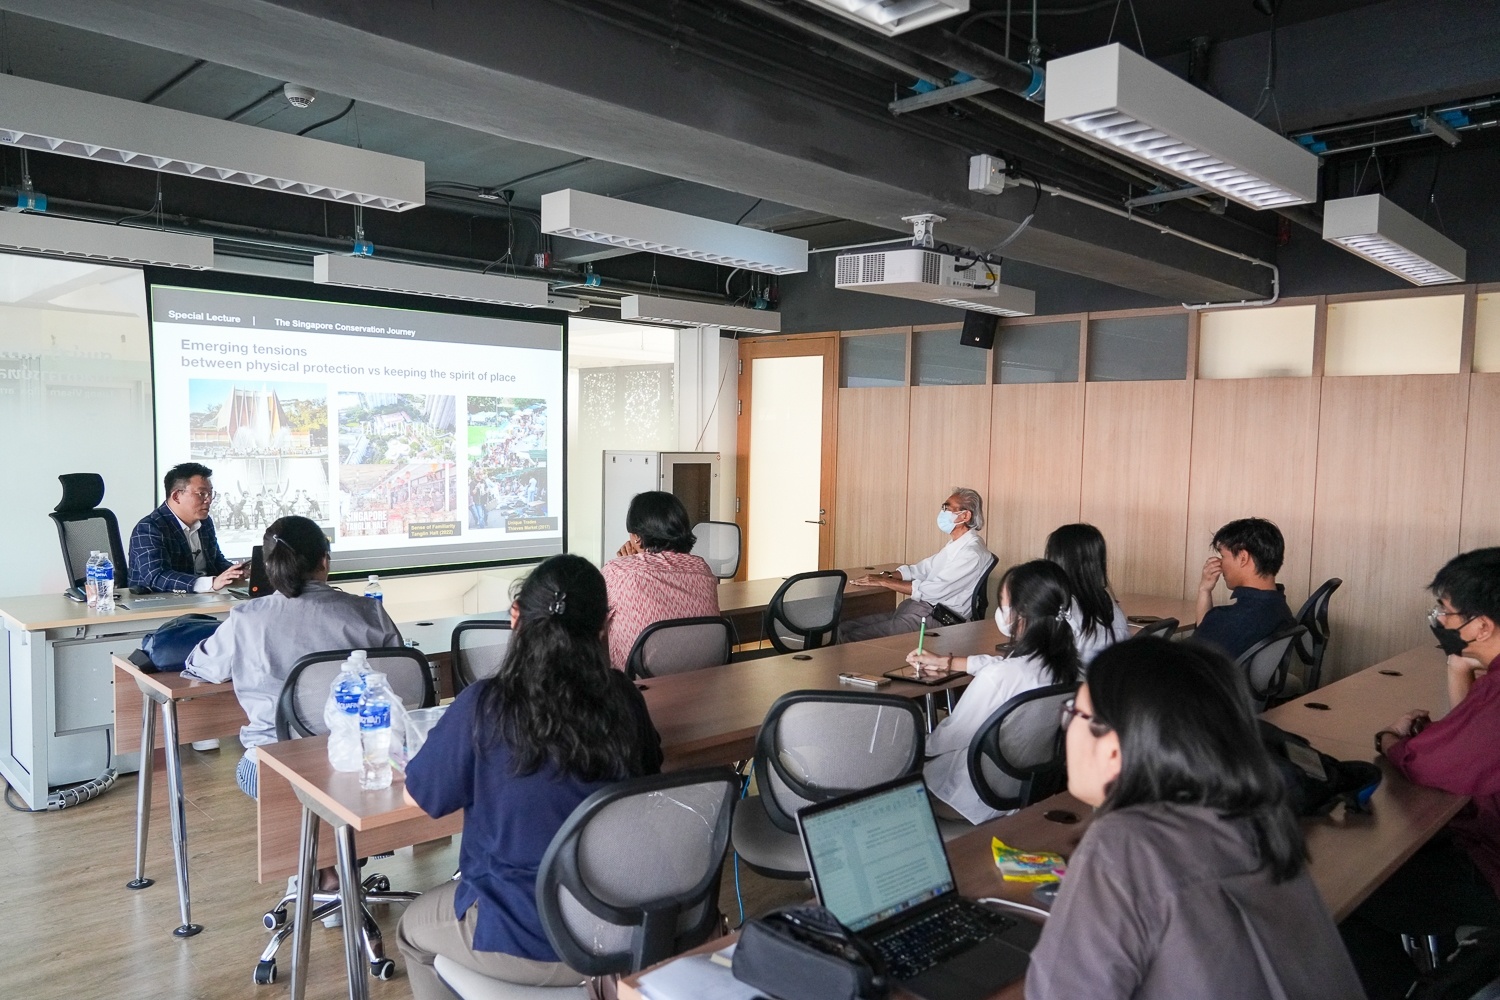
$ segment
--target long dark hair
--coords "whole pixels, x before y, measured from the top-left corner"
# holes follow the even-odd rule
[[[1035,560],[1009,568],[1000,581],[1001,591],[1009,594],[1011,607],[1024,625],[1012,655],[1037,655],[1048,669],[1054,684],[1078,682],[1082,667],[1073,631],[1066,620],[1073,600],[1067,577],[1056,564],[1046,560]]]
[[[1082,615],[1081,633],[1097,629],[1108,631],[1113,627],[1115,606],[1108,589],[1106,544],[1102,533],[1090,523],[1076,523],[1060,526],[1048,536],[1045,548],[1045,558],[1061,567],[1066,575]]]
[[[626,514],[626,530],[640,538],[642,547],[649,552],[670,551],[680,553],[690,553],[695,541],[684,505],[675,495],[662,491],[647,491],[634,495]]]
[[[518,621],[499,672],[483,683],[476,708],[475,743],[481,746],[502,739],[509,747],[518,775],[532,774],[549,762],[581,782],[628,777],[639,757],[636,722],[613,677],[602,635],[608,610],[605,581],[599,570],[578,555],[558,555],[545,560],[527,577],[517,593]]]
[[[262,552],[268,581],[277,592],[289,598],[299,597],[329,551],[329,543],[324,531],[309,518],[294,515],[280,518],[267,527],[262,542]]]
[[[1208,807],[1227,817],[1246,817],[1253,827],[1262,866],[1269,866],[1275,881],[1285,881],[1301,871],[1307,854],[1302,832],[1286,801],[1286,789],[1261,741],[1245,679],[1228,658],[1204,644],[1149,638],[1114,644],[1093,659],[1087,680],[1095,717],[1090,724],[1097,734],[1114,729],[1121,744],[1121,772],[1108,788],[1101,811],[1151,803],[1175,803]]]

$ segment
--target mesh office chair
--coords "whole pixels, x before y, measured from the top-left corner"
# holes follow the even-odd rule
[[[968,621],[973,622],[982,620],[985,616],[988,606],[988,596],[987,589],[990,578],[998,563],[998,555],[991,554],[990,560],[981,576],[973,593],[968,611]]]
[[[1066,786],[1066,764],[1062,729],[1058,726],[1062,705],[1077,693],[1078,684],[1063,684],[1038,688],[1009,699],[988,718],[972,738],[967,753],[968,774],[981,800],[992,809],[1003,811],[1018,810],[1060,791]]]
[[[926,732],[920,710],[912,699],[879,693],[800,691],[781,696],[771,707],[758,734],[754,767],[759,793],[744,801],[734,815],[732,843],[741,858],[753,869],[769,877],[795,879],[809,877],[795,817],[802,807],[921,770]]]
[[[1236,661],[1236,667],[1244,671],[1257,712],[1264,711],[1273,702],[1281,698],[1294,646],[1308,632],[1305,626],[1293,624],[1250,646]]]
[[[797,574],[787,578],[774,594],[765,611],[763,632],[771,641],[777,652],[788,653],[817,648],[835,643],[847,577],[840,569]]]
[[[738,573],[741,557],[742,542],[740,527],[735,522],[705,521],[694,526],[692,530],[695,540],[691,553],[704,559],[718,579],[731,579]]]
[[[659,621],[648,626],[638,636],[627,658],[626,673],[633,679],[665,676],[729,663],[736,637],[732,621],[720,615]]]
[[[493,676],[498,672],[506,654],[511,636],[511,623],[507,620],[476,619],[459,623],[452,632],[450,664],[454,696],[471,684]]]
[[[71,596],[81,600],[85,595],[85,571],[90,552],[96,550],[108,552],[114,567],[116,591],[123,592],[128,586],[128,571],[117,520],[113,512],[99,507],[105,492],[103,477],[95,473],[73,473],[58,476],[62,486],[62,499],[48,515],[56,524]]]
[[[1131,637],[1137,639],[1155,637],[1165,639],[1171,639],[1178,628],[1179,622],[1177,618],[1167,617],[1143,626]]]
[[[1321,671],[1325,652],[1331,637],[1328,615],[1331,596],[1342,584],[1341,578],[1330,578],[1310,595],[1297,614],[1297,623],[1307,628],[1307,633],[1293,647],[1304,667],[1300,677],[1293,675],[1288,677],[1285,695],[1291,697],[1317,689],[1321,683]]]
[[[288,675],[277,703],[277,732],[279,740],[327,734],[322,712],[333,681],[352,650],[344,649],[312,653],[299,659]],[[409,709],[434,706],[437,701],[428,661],[420,651],[406,647],[379,647],[365,649],[372,668],[385,674],[391,691]],[[381,929],[367,910],[370,904],[406,903],[418,897],[419,893],[391,891],[388,877],[375,873],[363,879],[359,888],[360,899],[361,937],[373,977],[388,981],[396,971],[394,961],[384,955]],[[265,927],[275,932],[259,958],[253,979],[260,985],[276,981],[276,951],[294,929],[288,913],[296,898],[289,893],[262,917]],[[313,892],[312,918],[321,919],[341,910],[343,886],[337,893]],[[348,910],[343,911],[345,920],[350,919]]]

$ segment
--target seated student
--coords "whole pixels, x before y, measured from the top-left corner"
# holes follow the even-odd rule
[[[1299,824],[1285,804],[1285,786],[1261,744],[1244,679],[1219,653],[1199,644],[1150,638],[1119,643],[1099,653],[1073,703],[1064,709],[1069,791],[1098,811],[1074,853],[1028,969],[1027,1000],[1233,998],[1237,1000],[1355,1000],[1364,994],[1324,904],[1305,867],[1305,848]]]
[[[220,551],[209,512],[214,495],[211,480],[212,470],[200,464],[188,462],[175,466],[164,475],[165,502],[137,523],[130,536],[128,561],[131,588],[139,592],[187,592],[202,593],[221,590],[244,574],[239,564],[231,564]]]
[[[954,710],[927,738],[924,773],[938,816],[979,824],[1002,814],[982,802],[967,772],[967,751],[972,738],[991,714],[1014,696],[1043,686],[1077,682],[1081,671],[1070,616],[1072,598],[1064,572],[1053,562],[1037,560],[1008,569],[1000,584],[1000,615],[1017,641],[1009,655],[950,656],[925,652],[908,654],[907,662],[919,669],[967,670],[975,675]]]
[[[1192,638],[1216,647],[1234,660],[1257,642],[1296,622],[1275,577],[1282,565],[1284,554],[1284,538],[1275,524],[1262,518],[1246,518],[1227,523],[1216,532],[1211,543],[1217,554],[1205,561],[1197,596],[1197,625]],[[1212,590],[1221,575],[1230,591],[1233,604],[1214,607]]]
[[[1127,617],[1110,592],[1107,571],[1107,554],[1104,536],[1092,524],[1079,523],[1060,526],[1047,537],[1044,558],[1059,565],[1066,574],[1074,596],[1078,653],[1085,669],[1103,648],[1130,637]]]
[[[1414,710],[1374,736],[1377,747],[1408,780],[1471,798],[1450,824],[1386,881],[1341,927],[1371,998],[1402,997],[1417,971],[1400,944],[1400,933],[1449,936],[1462,925],[1500,926],[1500,710],[1500,548],[1486,548],[1459,555],[1443,566],[1429,586],[1439,601],[1429,614],[1429,624],[1447,658],[1447,682],[1450,710],[1441,720],[1430,722],[1427,710]]]
[[[604,565],[603,574],[607,587],[610,616],[607,628],[610,665],[623,671],[637,637],[648,626],[661,620],[719,615],[718,580],[704,559],[691,553],[695,541],[684,505],[675,495],[660,490],[638,493],[630,503],[626,517],[627,540],[615,557]]]
[[[597,789],[627,777],[658,772],[663,755],[640,692],[623,674],[610,669],[604,642],[608,606],[604,578],[592,565],[577,555],[560,555],[542,562],[521,585],[511,611],[514,632],[498,674],[461,692],[408,765],[405,794],[434,818],[464,809],[459,880],[445,882],[410,904],[400,919],[398,937],[415,1000],[452,1000],[432,966],[440,954],[487,976],[513,983],[536,986],[580,985],[584,978],[561,962],[545,936],[537,910],[536,885],[540,863],[554,835],[577,806]]]
[[[842,624],[839,630],[839,642],[848,642],[917,631],[924,617],[931,623],[933,608],[940,603],[963,617],[970,613],[972,595],[992,556],[978,532],[985,526],[982,497],[972,489],[956,487],[940,509],[936,526],[949,540],[937,553],[913,565],[902,565],[893,573],[888,571],[854,580],[857,585],[883,587],[905,596],[893,613],[884,613],[857,618]]]

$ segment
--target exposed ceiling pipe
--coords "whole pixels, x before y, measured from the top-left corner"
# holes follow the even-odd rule
[[[994,84],[999,88],[1032,100],[1039,99],[1044,90],[1045,78],[1041,68],[1015,62],[947,31],[932,33],[917,33],[899,37],[894,44],[978,79]]]

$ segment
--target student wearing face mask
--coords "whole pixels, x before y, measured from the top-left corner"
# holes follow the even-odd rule
[[[963,617],[969,614],[972,595],[992,556],[978,533],[984,526],[983,501],[978,491],[956,486],[938,511],[937,529],[949,539],[941,550],[916,564],[899,566],[897,570],[862,577],[853,582],[858,585],[884,587],[905,597],[893,612],[862,617],[843,623],[839,630],[839,642],[848,642],[917,631],[923,619],[931,620],[934,607],[941,604]]]
[[[1017,695],[1043,686],[1077,683],[1081,670],[1071,618],[1073,600],[1066,575],[1055,563],[1039,559],[1008,569],[999,586],[1003,631],[1017,639],[1009,655],[954,656],[912,651],[906,661],[920,670],[966,670],[975,675],[953,712],[927,737],[924,773],[936,813],[943,818],[964,820],[977,824],[1002,815],[981,800],[968,774],[967,752],[970,741],[993,712]]]
[[[1459,555],[1447,563],[1428,586],[1438,600],[1427,621],[1447,659],[1448,713],[1434,722],[1426,709],[1415,709],[1374,735],[1375,747],[1411,782],[1470,797],[1470,801],[1449,824],[1379,888],[1340,928],[1371,998],[1402,997],[1418,971],[1401,946],[1400,934],[1451,936],[1460,925],[1500,926],[1500,738],[1500,564],[1500,548],[1486,548]]]
[[[1077,523],[1060,526],[1047,537],[1044,558],[1061,566],[1067,576],[1074,595],[1073,618],[1080,658],[1085,668],[1101,650],[1130,636],[1127,616],[1110,592],[1107,570],[1107,551],[1103,534],[1091,524]]]

